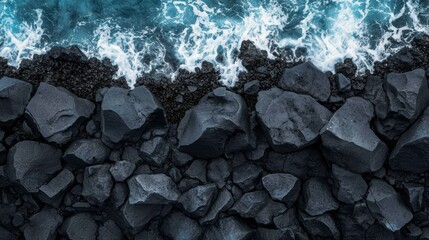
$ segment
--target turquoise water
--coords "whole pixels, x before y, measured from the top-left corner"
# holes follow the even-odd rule
[[[221,73],[222,81],[229,86],[235,82],[240,71],[245,71],[236,55],[242,41],[251,40],[260,48],[268,51],[272,58],[279,55],[288,60],[306,57],[323,70],[332,70],[335,63],[347,57],[353,58],[361,70],[370,69],[374,61],[381,60],[390,54],[409,44],[414,34],[421,32],[429,33],[429,0],[339,0],[335,1],[311,0],[251,0],[247,1],[211,0],[55,0],[0,0],[0,56],[8,59],[11,65],[18,66],[22,60],[45,52],[55,45],[69,46],[76,43],[90,56],[101,58],[109,57],[119,68],[116,77],[124,76],[132,85],[138,76],[146,74],[174,76],[178,68],[185,68],[191,71],[204,60],[212,62]]]

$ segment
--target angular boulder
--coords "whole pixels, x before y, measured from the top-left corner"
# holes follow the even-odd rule
[[[112,189],[114,181],[109,171],[111,165],[105,164],[101,165],[96,165],[85,168],[84,173],[83,185],[82,196],[84,196],[89,203],[97,205],[101,205],[110,197],[110,193]]]
[[[193,188],[189,190],[182,194],[178,201],[186,212],[193,216],[202,217],[206,214],[218,192],[217,188],[215,184],[208,184],[206,185],[201,185]]]
[[[195,157],[204,158],[215,158],[220,156],[226,152],[233,152],[247,149],[249,146],[249,118],[247,110],[247,106],[241,96],[232,92],[228,91],[224,88],[217,88],[212,92],[203,97],[196,106],[186,112],[185,116],[181,121],[178,128],[179,150],[187,153]]]
[[[275,173],[266,175],[262,178],[262,182],[264,187],[269,193],[273,200],[281,201],[285,203],[289,206],[292,206],[298,198],[301,188],[301,183],[299,179],[294,176],[290,174],[282,173]]]
[[[336,200],[331,191],[331,187],[324,180],[315,178],[311,178],[305,182],[302,187],[302,197],[300,201],[299,207],[307,213],[311,215],[311,216],[315,216],[320,215],[326,212],[331,211],[338,209],[339,205],[338,201]]]
[[[283,91],[277,88],[272,88],[269,90],[259,92],[256,107],[257,116],[267,139],[272,148],[276,151],[282,153],[293,152],[309,146],[315,143],[319,138],[319,133],[322,128],[329,120],[332,114],[330,111],[318,103],[315,99],[310,96],[298,94],[291,92]]]
[[[0,125],[6,126],[10,126],[13,122],[23,114],[26,107],[31,97],[32,87],[30,83],[19,80],[12,78],[4,77],[0,79],[0,110],[1,108],[0,117]]]
[[[141,136],[143,132],[154,127],[163,126],[166,124],[165,113],[160,103],[148,89],[142,85],[131,90],[123,89],[115,87],[109,88],[104,95],[101,107],[101,118],[102,140],[109,145],[117,145],[127,141],[137,141]]]
[[[105,162],[109,158],[111,150],[106,146],[103,143],[100,139],[81,139],[71,143],[64,153],[63,158],[69,164],[74,167],[80,167],[101,164]]]
[[[349,204],[352,204],[358,201],[362,200],[367,191],[368,186],[364,179],[363,179],[361,175],[351,172],[334,164],[332,166],[332,175],[334,183],[333,186],[333,192],[337,199],[342,202]]]
[[[180,193],[175,184],[170,177],[164,174],[142,174],[131,177],[128,181],[128,185],[130,189],[130,193],[129,202],[132,204],[168,204],[177,202],[180,196]]]
[[[326,159],[340,166],[357,173],[364,173],[375,172],[381,168],[387,156],[388,150],[386,144],[381,141],[370,128],[370,122],[374,115],[374,110],[372,104],[368,101],[358,97],[353,97],[348,99],[344,105],[340,109],[336,111],[327,125],[321,130],[322,146],[322,152]]]
[[[331,92],[330,86],[330,82],[326,74],[321,71],[313,64],[309,62],[306,62],[291,68],[286,68],[283,72],[280,80],[277,85],[284,90],[302,94],[310,95],[319,101],[326,102],[330,96]]]
[[[39,134],[48,141],[60,144],[64,144],[70,141],[77,133],[82,122],[90,117],[94,110],[95,106],[93,103],[87,100],[76,96],[70,92],[62,88],[53,86],[42,82],[27,106],[25,112],[26,121],[33,131],[34,132]]]

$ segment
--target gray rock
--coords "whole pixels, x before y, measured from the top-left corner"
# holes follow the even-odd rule
[[[244,84],[243,89],[243,93],[247,94],[248,95],[255,95],[259,92],[260,86],[260,82],[258,80],[255,80],[248,82]]]
[[[340,72],[335,78],[335,84],[338,91],[342,94],[346,94],[351,92],[352,91],[351,84],[350,80],[342,74]]]
[[[209,225],[214,223],[218,218],[220,213],[221,213],[229,209],[234,204],[234,200],[231,193],[226,189],[222,189],[219,193],[217,197],[214,201],[210,209],[204,217],[200,218],[199,222],[203,225]]]
[[[10,126],[13,122],[23,114],[26,107],[30,99],[32,90],[32,84],[16,79],[6,77],[0,78],[0,107],[1,111],[0,118],[0,125],[6,126]]]
[[[267,225],[272,224],[273,222],[274,217],[275,217],[281,214],[287,210],[286,206],[282,203],[276,202],[274,201],[270,198],[268,198],[265,205],[255,214],[254,218],[256,222],[260,224]]]
[[[200,237],[203,231],[199,225],[197,221],[186,216],[180,212],[174,212],[169,215],[163,219],[162,223],[160,228],[162,233],[170,239],[177,240],[198,240]]]
[[[331,187],[324,180],[315,178],[311,178],[305,182],[302,187],[302,198],[300,201],[299,207],[307,213],[313,216],[320,215],[324,213],[329,211],[336,210],[339,206],[338,202],[333,195],[331,191]]]
[[[327,125],[321,130],[322,146],[322,151],[326,159],[338,165],[357,173],[363,173],[374,172],[381,168],[387,156],[388,147],[374,134],[370,127],[370,122],[374,114],[374,110],[372,104],[366,100],[358,97],[353,97],[348,99],[344,105],[335,113]]]
[[[108,89],[104,96],[101,107],[101,119],[102,139],[106,144],[115,145],[128,141],[137,141],[141,136],[143,132],[154,127],[166,125],[165,113],[161,105],[158,101],[147,88],[142,85],[131,90],[123,89],[115,87]]]
[[[397,143],[390,156],[389,165],[392,169],[402,171],[406,171],[414,173],[421,173],[425,172],[429,170],[429,128],[427,127],[429,123],[429,107],[420,118],[402,135]]]
[[[352,204],[358,201],[362,200],[367,191],[368,186],[364,179],[363,179],[361,175],[351,172],[334,164],[332,166],[332,176],[334,181],[333,188],[333,192],[338,200],[347,204]]]
[[[280,80],[278,84],[279,87],[285,90],[303,94],[306,94],[311,96],[322,102],[327,101],[331,93],[330,86],[330,82],[326,74],[321,71],[315,66],[311,62],[307,62],[291,68],[286,68],[283,72]]]
[[[64,160],[74,167],[80,167],[101,164],[105,162],[109,157],[111,151],[108,147],[104,145],[102,141],[98,139],[82,139],[72,142],[64,153],[63,158]]]
[[[193,216],[202,217],[207,213],[210,207],[218,192],[215,184],[209,184],[205,185],[201,185],[193,188],[182,194],[178,201],[186,212]]]
[[[46,184],[40,187],[38,196],[40,200],[54,207],[58,208],[61,202],[64,195],[72,186],[75,178],[72,172],[67,169],[63,169],[63,170]]]
[[[61,150],[55,148],[49,145],[32,141],[23,141],[16,144],[9,150],[7,159],[6,172],[9,180],[22,186],[30,193],[34,193],[38,192],[40,187],[49,181],[55,174],[61,170]]]
[[[403,185],[406,199],[409,204],[414,212],[417,212],[423,209],[423,202],[424,194],[425,190],[423,185],[414,183],[404,183]]]
[[[276,173],[274,174],[270,174],[266,175],[262,178],[262,182],[264,187],[268,192],[273,200],[281,201],[287,204],[290,208],[296,201],[298,199],[301,188],[301,183],[299,179],[294,176],[290,174],[282,173]]]
[[[124,181],[130,177],[134,171],[136,167],[137,166],[133,163],[128,161],[119,161],[112,165],[109,170],[111,174],[115,180],[115,181],[119,182],[123,182]]]
[[[258,182],[262,174],[262,168],[253,164],[251,164],[245,163],[233,169],[233,182],[239,186],[244,192],[249,191],[255,188],[256,183]]]
[[[397,240],[392,232],[387,229],[383,226],[379,224],[375,224],[369,228],[366,233],[365,239],[371,239],[390,240]]]
[[[201,183],[207,183],[207,172],[206,168],[207,164],[207,161],[203,160],[194,160],[189,167],[185,172],[185,175],[190,178],[198,179]]]
[[[259,191],[250,192],[243,194],[243,195],[234,205],[230,210],[237,213],[241,216],[245,218],[255,218],[258,212],[262,209],[263,209],[267,202],[269,198],[269,196],[267,192],[263,190],[257,190]]]
[[[123,149],[123,152],[120,160],[119,158],[118,161],[121,160],[125,160],[133,163],[137,165],[135,166],[139,166],[143,164],[143,161],[139,155],[139,151],[133,147],[128,146]]]
[[[169,170],[168,174],[175,183],[177,183],[182,179],[182,175],[180,170],[178,168],[174,167],[173,167]]]
[[[139,151],[139,153],[140,157],[148,163],[152,165],[160,167],[161,166],[165,163],[169,155],[170,150],[170,146],[169,145],[163,138],[159,137],[156,137],[148,141],[143,142],[143,143]]]
[[[50,142],[54,142],[58,144],[64,144],[70,141],[78,132],[80,126],[83,121],[90,117],[94,110],[95,106],[93,103],[87,100],[76,96],[70,92],[62,88],[55,87],[46,83],[41,82],[37,91],[28,104],[25,111],[25,117],[28,124],[34,132],[39,134]]]
[[[178,128],[179,150],[187,153],[195,157],[204,158],[215,158],[220,156],[226,152],[232,152],[244,150],[249,147],[249,124],[247,106],[241,96],[232,92],[219,88],[203,97],[198,104],[186,112],[185,116],[181,121]]]
[[[354,222],[355,222],[361,226],[365,229],[367,229],[373,225],[374,225],[375,220],[371,214],[365,202],[359,202],[354,205],[353,212],[352,214]]]
[[[367,205],[373,216],[386,228],[393,232],[400,230],[404,226],[414,218],[412,214],[404,204],[399,194],[395,191],[393,187],[381,180],[373,179],[370,184],[370,186],[366,200]]]
[[[212,182],[216,184],[216,185],[219,189],[223,188],[226,184],[227,179],[228,179],[231,174],[231,169],[227,161],[228,160],[222,159],[224,158],[220,158],[218,159],[213,160],[208,164],[207,173],[207,178]]]
[[[61,229],[62,233],[70,240],[96,240],[97,238],[98,225],[89,213],[79,213],[66,219]]]
[[[109,198],[112,187],[114,182],[112,177],[109,171],[111,165],[105,164],[103,165],[96,165],[85,168],[84,172],[84,176],[82,196],[84,196],[89,203],[97,205],[101,205],[103,203]]]
[[[205,232],[203,239],[208,240],[216,240],[220,239],[231,240],[246,240],[251,239],[252,235],[252,229],[248,225],[241,221],[237,218],[233,216],[228,217],[220,219],[218,223],[209,227]]]
[[[278,229],[289,229],[293,231],[295,236],[295,239],[309,239],[306,232],[301,226],[301,225],[298,219],[297,213],[297,209],[295,208],[291,208],[286,211],[273,218],[273,221],[275,225]]]
[[[375,111],[377,113],[381,113],[387,109],[388,100],[387,99],[386,93],[383,87],[384,83],[384,82],[380,77],[376,76],[370,76],[367,81],[365,85],[363,97],[368,100],[374,105]]]
[[[111,191],[110,197],[106,200],[105,205],[113,209],[116,209],[123,205],[126,200],[128,199],[129,191],[128,185],[125,183],[115,183]]]
[[[331,112],[321,105],[314,99],[310,96],[298,94],[291,92],[283,91],[277,88],[272,88],[268,90],[259,92],[256,107],[257,116],[267,139],[272,148],[278,152],[284,153],[297,151],[313,144],[319,139],[319,133],[322,128],[329,120],[332,114]]]
[[[172,179],[164,174],[139,174],[141,175],[134,176],[128,180],[128,184],[130,189],[130,195],[129,202],[132,204],[167,204],[174,203],[180,198],[180,193]]]
[[[49,207],[45,207],[39,212],[35,214],[29,218],[29,223],[25,225],[24,230],[24,235],[25,239],[44,240],[51,240],[56,239],[57,231],[58,227],[62,224],[63,218],[59,215],[55,209]]]
[[[171,160],[174,165],[181,167],[179,166],[184,166],[189,163],[189,162],[193,160],[193,157],[176,149],[173,149],[172,153],[172,157]]]
[[[429,104],[429,90],[425,71],[422,69],[417,69],[413,71],[404,73],[388,73],[384,86],[387,98],[386,108],[377,110],[377,120],[375,124],[377,130],[380,134],[389,139],[396,139],[415,121]]]
[[[98,229],[98,240],[124,240],[125,238],[126,237],[122,234],[121,230],[114,221],[110,220],[107,220],[104,224],[100,225]]]
[[[341,234],[336,226],[334,219],[327,213],[317,216],[313,216],[309,215],[304,212],[300,211],[299,214],[299,218],[302,224],[309,234],[316,238],[321,237],[331,239],[341,239]]]

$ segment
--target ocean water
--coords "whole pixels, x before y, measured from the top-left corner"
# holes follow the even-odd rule
[[[141,75],[164,75],[174,77],[179,67],[192,71],[205,60],[213,63],[220,72],[224,85],[234,85],[240,71],[245,71],[236,54],[243,40],[252,40],[257,47],[268,51],[271,58],[281,57],[287,60],[306,58],[323,70],[332,70],[335,63],[351,57],[362,71],[371,68],[374,61],[382,60],[402,47],[409,45],[414,35],[422,32],[429,33],[429,0],[0,0],[0,56],[8,59],[9,65],[18,66],[22,60],[32,58],[34,54],[42,54],[55,45],[69,46],[76,43],[87,55],[99,58],[110,58],[119,68],[116,77],[124,76],[131,86]]]

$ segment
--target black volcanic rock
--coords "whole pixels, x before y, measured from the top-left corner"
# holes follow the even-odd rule
[[[30,99],[32,90],[32,84],[13,78],[4,77],[0,79],[0,107],[1,111],[0,116],[0,125],[6,126],[10,126],[13,122],[23,114],[26,107]]]
[[[404,73],[391,73],[387,75],[386,80],[384,84],[384,88],[386,92],[387,100],[386,108],[377,110],[377,120],[375,125],[378,132],[388,139],[397,139],[411,124],[415,122],[420,115],[429,104],[429,91],[425,71],[422,69],[418,69],[413,71]]]
[[[416,173],[422,173],[429,170],[429,108],[427,108],[422,116],[411,126],[400,138],[392,152],[390,156],[389,163],[390,167],[395,170],[406,171]]]
[[[422,184],[412,183],[404,183],[403,185],[405,194],[405,198],[408,202],[409,206],[411,206],[412,210],[415,212],[417,212],[421,210],[423,206],[424,200],[425,189],[423,185]]]
[[[104,224],[100,225],[98,229],[98,240],[124,240],[125,238],[121,230],[115,222],[111,220],[107,220]]]
[[[310,96],[298,94],[291,92],[283,91],[277,88],[272,88],[269,90],[259,92],[256,107],[257,116],[267,139],[271,146],[275,151],[283,153],[296,151],[314,144],[319,138],[319,133],[322,128],[329,120],[332,114],[331,112],[321,105],[314,99]]]
[[[61,151],[49,145],[31,141],[25,141],[17,143],[9,151],[7,159],[6,172],[9,180],[22,186],[30,193],[36,193],[42,185],[48,182],[55,174],[61,170]]]
[[[333,188],[333,192],[339,201],[349,204],[352,204],[360,200],[362,200],[367,191],[368,187],[367,184],[361,175],[351,172],[334,164],[332,166],[332,176],[334,181]]]
[[[251,239],[252,235],[252,229],[246,224],[244,222],[233,216],[231,216],[224,218],[220,219],[216,225],[213,225],[206,229],[203,239],[209,240],[228,239],[233,240],[231,239],[238,240],[246,240]]]
[[[223,188],[226,184],[227,180],[231,174],[231,169],[226,159],[221,158],[219,159],[211,160],[207,167],[207,178],[212,182],[216,184],[216,185],[219,189]]]
[[[239,186],[244,192],[254,189],[257,182],[260,178],[262,174],[263,170],[258,166],[253,164],[247,163],[245,163],[233,169],[232,179],[235,184]]]
[[[388,148],[375,134],[370,127],[370,122],[374,115],[374,108],[370,102],[358,97],[353,97],[348,99],[344,105],[338,110],[334,114],[328,124],[321,130],[322,146],[322,151],[326,159],[350,170],[357,173],[361,173],[374,172],[381,168],[387,156]]]
[[[313,216],[320,215],[326,212],[336,210],[339,206],[338,202],[333,195],[331,191],[331,187],[324,180],[316,178],[311,178],[305,182],[302,186],[302,197],[300,201],[299,207],[307,213]]]
[[[262,182],[264,187],[269,193],[273,200],[281,201],[285,203],[289,206],[292,206],[298,198],[301,188],[301,183],[299,179],[294,176],[290,174],[282,173],[275,173],[266,175],[262,178]]]
[[[180,212],[174,212],[162,219],[162,223],[160,228],[162,233],[170,239],[179,240],[198,240],[203,232],[203,229],[199,225],[197,221],[188,217]]]
[[[125,161],[119,161],[110,167],[110,172],[113,177],[117,182],[121,182],[125,181],[128,177],[130,177],[134,171],[136,167],[137,166],[133,163],[128,161],[123,160]]]
[[[164,174],[141,174],[133,177],[128,180],[128,184],[130,189],[130,195],[129,202],[132,204],[165,204],[174,203],[180,198],[180,193],[172,179]]]
[[[86,167],[84,171],[83,188],[82,195],[87,199],[89,203],[97,205],[103,204],[110,196],[111,191],[113,186],[113,179],[109,171],[111,165],[105,164],[97,165]]]
[[[231,92],[222,87],[216,89],[202,98],[198,104],[186,112],[185,116],[181,121],[178,128],[179,150],[187,153],[195,157],[204,158],[215,158],[220,156],[225,152],[234,152],[248,148],[249,134],[249,118],[246,104],[240,95]]]
[[[67,90],[62,88],[55,87],[46,83],[40,83],[39,87],[27,106],[25,112],[26,121],[33,131],[39,134],[49,142],[54,142],[58,144],[64,144],[70,141],[77,133],[81,123],[93,113],[95,106],[93,103],[85,99],[79,98]]]
[[[44,202],[58,208],[65,193],[70,189],[74,182],[75,178],[72,172],[67,169],[63,169],[62,171],[53,178],[48,183],[44,185],[39,188],[40,191],[38,195],[39,199]]]
[[[68,238],[66,239],[75,240],[83,239],[88,240],[97,240],[98,225],[89,213],[79,213],[66,219],[63,224],[61,230],[63,234]]]
[[[304,212],[300,211],[299,214],[299,218],[303,225],[310,235],[314,236],[317,240],[317,237],[321,237],[329,239],[341,239],[341,234],[337,227],[334,219],[327,213],[317,216],[313,216],[309,215]]]
[[[144,131],[157,126],[161,127],[166,124],[165,114],[161,105],[151,92],[143,85],[132,90],[129,90],[115,87],[108,89],[104,95],[101,107],[101,118],[102,140],[109,145],[115,145],[120,144],[126,141],[137,141],[141,136]]]
[[[159,137],[156,137],[152,139],[144,142],[143,143],[139,151],[139,153],[140,157],[148,163],[152,165],[160,167],[164,164],[168,157],[170,152],[170,147],[168,143],[163,138]]]
[[[218,192],[217,188],[215,184],[208,184],[206,185],[201,185],[193,188],[189,190],[182,194],[178,201],[186,212],[193,216],[202,217],[206,214]]]
[[[234,204],[234,200],[232,195],[229,190],[225,189],[222,189],[217,196],[209,210],[206,215],[199,220],[200,224],[206,225],[213,224],[218,218],[219,214],[229,209]]]
[[[297,93],[310,95],[319,101],[326,102],[331,95],[330,82],[326,74],[321,71],[315,66],[311,62],[306,62],[291,68],[286,68],[283,72],[282,76],[278,84],[279,87],[287,91],[291,91]]]
[[[255,218],[258,212],[266,206],[266,204],[269,198],[270,198],[267,192],[263,190],[257,190],[259,191],[249,192],[244,194],[234,205],[230,210],[237,213],[241,216],[245,218]]]
[[[93,165],[101,164],[105,162],[109,157],[111,150],[106,146],[103,143],[100,139],[82,139],[72,142],[64,153],[63,158],[64,160],[74,167],[79,167]]]
[[[63,219],[54,208],[46,207],[39,212],[30,217],[29,223],[24,226],[24,235],[25,239],[44,240],[52,240],[56,239],[57,230],[62,223]]]

